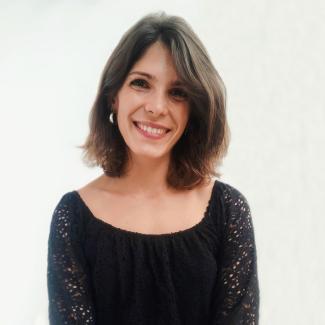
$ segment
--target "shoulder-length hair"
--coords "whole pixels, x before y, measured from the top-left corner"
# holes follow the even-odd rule
[[[173,59],[178,76],[186,88],[189,100],[190,112],[188,123],[181,137],[172,149],[166,182],[169,186],[175,189],[190,189],[208,180],[213,176],[220,177],[221,175],[218,168],[227,152],[230,138],[230,133],[226,117],[226,89],[204,46],[189,24],[181,17],[168,15],[163,11],[147,14],[126,31],[108,59],[101,76],[97,94],[89,116],[89,123],[90,131],[84,144],[76,147],[83,149],[83,162],[91,167],[100,165],[106,175],[112,177],[120,177],[125,174],[129,157],[128,148],[116,124],[109,123],[109,116],[112,111],[112,101],[123,84],[128,73],[133,66],[141,57],[149,46],[158,41],[162,42],[169,50]]]

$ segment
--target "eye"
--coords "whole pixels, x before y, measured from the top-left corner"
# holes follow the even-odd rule
[[[143,87],[148,85],[148,84],[146,80],[142,79],[136,79],[134,80],[129,84],[134,85],[137,87],[145,88]]]
[[[176,88],[171,91],[172,95],[178,98],[185,99],[187,99],[188,96],[186,92],[183,90],[179,88]]]

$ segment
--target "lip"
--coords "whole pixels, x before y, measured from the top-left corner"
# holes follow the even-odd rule
[[[134,121],[132,122],[140,123],[144,125],[149,126],[155,128],[159,128],[169,130],[167,131],[171,130],[171,129],[162,125],[155,123],[147,121]]]
[[[143,136],[149,139],[151,139],[158,140],[163,138],[167,135],[169,131],[165,132],[162,134],[152,134],[148,132],[145,131],[137,126],[135,120],[133,123],[136,130]]]

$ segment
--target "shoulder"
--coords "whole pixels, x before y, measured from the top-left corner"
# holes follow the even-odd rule
[[[68,235],[71,230],[78,220],[78,213],[77,206],[75,198],[74,191],[70,191],[60,195],[57,201],[55,206],[52,211],[52,215],[50,225],[50,229],[51,235],[63,238]]]
[[[60,195],[54,208],[54,212],[53,213],[57,215],[58,214],[68,213],[71,214],[76,207],[76,200],[75,191],[71,191],[67,192],[64,192],[66,193]]]
[[[240,245],[247,246],[247,242],[251,246],[255,239],[253,221],[250,206],[246,197],[238,188],[232,185],[223,182],[221,186],[223,190],[223,200],[224,212],[222,218],[224,235],[229,244],[236,244],[240,243]]]
[[[248,204],[248,201],[246,195],[243,194],[242,190],[240,190],[237,186],[231,185],[228,183],[219,181],[223,190],[224,198],[226,203],[229,205]]]
[[[229,183],[218,181],[222,192],[222,196],[227,222],[230,218],[233,221],[240,218],[249,219],[251,218],[251,212],[250,205],[248,201],[247,197],[237,186],[231,185]]]

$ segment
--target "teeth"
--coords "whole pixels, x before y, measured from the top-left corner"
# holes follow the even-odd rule
[[[167,130],[165,129],[161,129],[149,127],[136,122],[136,125],[143,130],[152,134],[162,134],[167,132]]]

